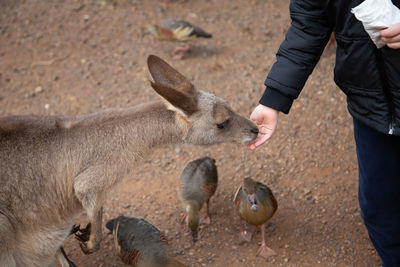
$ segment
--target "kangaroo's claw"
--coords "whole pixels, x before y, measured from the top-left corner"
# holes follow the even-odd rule
[[[84,228],[82,230],[78,224],[78,226],[74,226],[73,230],[76,238],[78,240],[81,242],[88,242],[89,240],[91,229],[91,223],[87,223],[89,224]],[[75,229],[78,228],[77,230]]]
[[[89,239],[89,241],[85,243],[86,242],[80,242],[79,244],[83,253],[86,254],[90,254],[96,251],[100,248],[100,244],[93,245],[93,244]]]
[[[70,231],[70,235],[74,234],[80,230],[80,225],[75,225],[75,223]]]

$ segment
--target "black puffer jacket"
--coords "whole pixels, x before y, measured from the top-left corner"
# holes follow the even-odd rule
[[[331,34],[334,30],[337,43],[336,62],[334,77],[335,82],[347,96],[348,109],[352,116],[362,122],[381,132],[400,135],[400,49],[396,50],[385,47],[378,49],[371,40],[361,24],[349,10],[360,4],[362,0],[303,0],[291,0],[290,9],[292,23],[277,53],[277,60],[274,64],[265,82],[267,88],[260,100],[261,104],[271,107],[288,114],[293,101],[297,98],[305,83],[318,61]],[[392,0],[393,4],[400,8],[400,0]]]

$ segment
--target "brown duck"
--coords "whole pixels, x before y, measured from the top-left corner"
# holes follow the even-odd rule
[[[168,19],[159,24],[146,24],[142,26],[142,30],[144,34],[150,34],[154,36],[154,38],[164,40],[179,42],[187,42],[193,40],[197,38],[210,38],[213,36],[201,28],[195,25],[184,20],[176,19]],[[174,59],[182,59],[187,51],[191,48],[189,44],[185,44],[184,46],[180,46],[176,48],[173,52]]]
[[[257,254],[265,258],[274,255],[274,251],[266,246],[264,234],[265,234],[265,223],[273,216],[277,209],[277,202],[270,188],[264,184],[255,181],[250,178],[245,178],[243,184],[238,189],[235,195],[234,200],[235,209],[239,215],[241,231],[240,236],[240,241],[247,242],[251,241],[252,234],[244,230],[242,220],[254,226],[261,226],[262,242]]]
[[[160,230],[147,221],[142,219],[121,216],[111,220],[106,223],[106,228],[112,231],[115,245],[122,261],[126,264],[139,267],[178,267],[185,266],[184,264],[170,257],[167,252],[167,240]]]
[[[199,224],[202,223],[210,224],[211,223],[209,208],[209,203],[211,196],[213,196],[217,188],[218,180],[217,168],[214,159],[209,157],[204,157],[187,163],[179,178],[183,185],[179,192],[179,195],[182,202],[185,213],[182,219],[182,222],[186,222],[192,233],[193,241],[197,241]],[[200,211],[204,203],[206,203],[206,213],[200,221]]]

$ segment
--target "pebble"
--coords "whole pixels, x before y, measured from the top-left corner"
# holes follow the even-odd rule
[[[132,206],[129,204],[124,204],[122,207],[126,209],[130,208]]]
[[[39,87],[36,87],[34,91],[35,91],[36,94],[40,93],[44,90],[43,89],[41,86],[37,86]]]

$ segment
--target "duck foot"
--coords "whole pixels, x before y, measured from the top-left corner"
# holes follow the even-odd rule
[[[256,255],[259,256],[263,257],[265,259],[269,258],[271,256],[276,255],[275,251],[268,247],[264,244],[262,244],[258,250]]]
[[[185,57],[185,53],[190,50],[190,46],[189,44],[185,44],[185,45],[178,47],[176,47],[172,53],[174,61],[175,60],[181,60]]]
[[[244,243],[249,242],[251,241],[252,237],[253,234],[250,232],[246,230],[245,230],[241,232],[240,233],[239,238],[240,244]]]
[[[188,224],[188,218],[186,213],[185,213],[182,218],[180,222],[181,224],[185,224],[183,223]]]
[[[180,52],[178,53],[173,53],[173,55],[172,59],[175,60],[182,60],[184,58],[185,54],[184,52]]]
[[[169,3],[169,0],[164,0],[160,2],[159,1],[159,6],[165,9]]]
[[[200,220],[200,224],[207,224],[207,225],[211,224],[211,219],[209,215],[208,214],[204,214]]]

